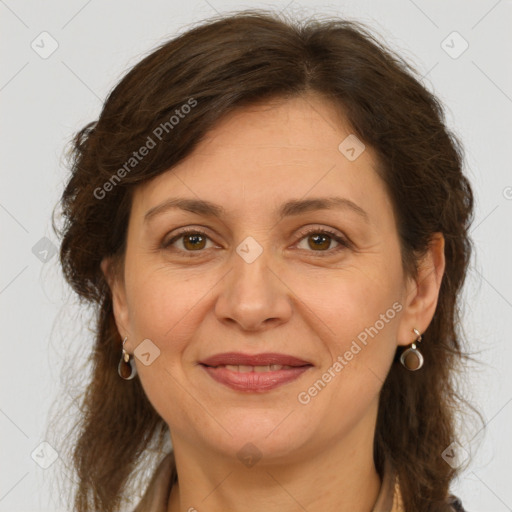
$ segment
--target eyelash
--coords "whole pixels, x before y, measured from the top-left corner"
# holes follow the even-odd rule
[[[325,251],[306,251],[308,252],[317,253],[321,257],[330,256],[342,250],[347,249],[352,247],[352,244],[346,239],[342,237],[335,232],[325,228],[313,228],[302,234],[302,235],[298,242],[299,242],[313,234],[322,235],[326,235],[335,241],[339,243],[339,246],[333,249],[329,249]],[[199,235],[208,239],[211,239],[205,232],[193,229],[187,229],[182,231],[169,240],[163,242],[161,249],[168,249],[174,242],[187,235]],[[195,252],[199,253],[204,252],[204,250],[192,251],[184,251],[180,249],[179,251],[187,254],[188,256],[193,257]]]

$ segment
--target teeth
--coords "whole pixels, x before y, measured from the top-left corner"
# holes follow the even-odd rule
[[[224,367],[231,371],[243,373],[252,372],[252,371],[257,372],[262,372],[277,371],[283,369],[290,369],[294,367],[287,365],[281,365],[273,364],[271,365],[260,366],[240,365],[220,365],[217,367]]]
[[[270,366],[268,365],[266,366],[256,366],[252,367],[254,372],[266,372],[270,371]]]

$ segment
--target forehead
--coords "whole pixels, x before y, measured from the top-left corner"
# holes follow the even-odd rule
[[[268,208],[275,209],[276,205],[290,199],[341,194],[356,203],[366,204],[371,190],[381,198],[373,197],[374,207],[379,202],[388,203],[383,184],[375,171],[377,161],[373,150],[367,146],[355,159],[349,160],[343,150],[346,137],[355,137],[350,126],[333,104],[318,96],[308,96],[257,104],[238,109],[224,117],[209,131],[191,154],[171,169],[136,189],[133,207],[140,213],[154,207],[171,196],[210,200],[223,206],[226,213],[235,216],[251,210],[262,213]]]
[[[233,150],[251,147],[264,148],[266,152],[261,152],[261,162],[265,162],[265,158],[286,150],[288,159],[293,159],[293,153],[297,152],[295,160],[299,161],[304,154],[314,152],[338,152],[340,134],[351,134],[350,125],[335,105],[318,95],[309,95],[286,99],[277,99],[240,108],[226,115],[206,134],[197,150],[197,154],[214,154],[220,149],[229,148]]]

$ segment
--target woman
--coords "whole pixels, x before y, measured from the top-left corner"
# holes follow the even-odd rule
[[[115,511],[124,499],[137,511],[251,511],[338,510],[374,512],[464,510],[459,500],[450,494],[450,484],[461,467],[444,454],[453,449],[455,413],[464,402],[456,393],[452,379],[463,356],[458,328],[458,301],[472,247],[467,233],[473,216],[473,193],[462,171],[462,150],[444,123],[441,105],[414,76],[414,71],[358,24],[339,20],[292,24],[265,12],[248,11],[209,21],[162,45],[136,65],[112,91],[97,122],[88,124],[75,138],[71,177],[64,192],[61,261],[67,279],[80,296],[96,305],[98,313],[92,375],[82,407],[83,414],[73,455],[78,481],[74,504],[77,511]],[[153,444],[159,466],[140,503],[127,492],[139,473],[138,465]]]

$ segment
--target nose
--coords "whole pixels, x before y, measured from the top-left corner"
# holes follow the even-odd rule
[[[273,269],[269,267],[270,262],[265,249],[261,255],[251,262],[246,261],[237,253],[233,253],[233,268],[221,282],[222,288],[216,302],[215,313],[220,322],[234,324],[244,331],[260,331],[286,323],[291,318],[292,310],[291,291]]]

